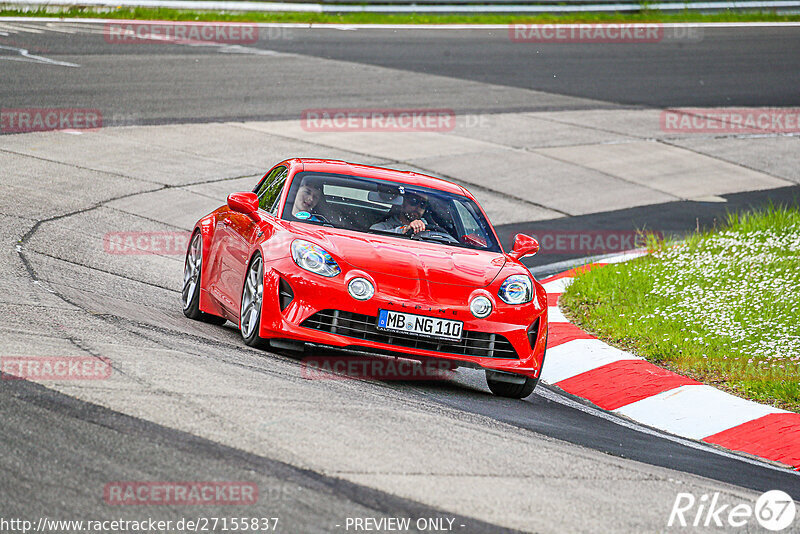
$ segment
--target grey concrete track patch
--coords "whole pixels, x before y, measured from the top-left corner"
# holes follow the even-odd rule
[[[462,126],[456,130],[458,135],[519,149],[543,147],[578,145],[629,141],[635,139],[631,134],[639,134],[629,126],[619,130],[624,132],[624,134],[566,122],[558,119],[563,115],[574,116],[563,112],[541,112],[535,113],[482,114],[476,117],[465,117],[462,121]],[[642,122],[650,122],[652,112],[641,110],[634,114],[625,114],[615,110],[605,112],[612,116],[622,116]],[[583,116],[593,111],[585,111],[576,115]]]
[[[650,141],[641,141],[630,143],[536,149],[537,153],[587,168],[670,195],[676,199],[691,199],[750,190],[772,189],[792,185],[788,181],[771,177],[762,172],[758,172],[689,151]]]
[[[553,212],[561,214],[576,215],[594,211],[618,209],[636,205],[661,203],[676,198],[640,184],[630,183],[586,166],[567,161],[561,161],[548,155],[521,151],[500,150],[466,154],[456,158],[438,158],[416,159],[412,162],[424,168],[434,169],[439,174],[459,177],[469,184],[474,184],[521,198],[526,198]],[[553,218],[529,213],[516,213],[516,219]]]
[[[171,185],[181,185],[188,182],[194,183],[199,181],[254,174],[259,167],[219,160],[200,153],[188,153],[177,149],[160,146],[151,140],[147,143],[125,138],[126,129],[122,127],[116,135],[104,131],[80,135],[61,134],[54,139],[50,136],[43,138],[37,135],[29,136],[10,136],[3,139],[2,148],[10,152],[38,157],[78,167],[91,160],[92,169],[113,175],[134,178],[143,182]],[[83,136],[90,136],[90,142]]]
[[[747,168],[756,170],[774,177],[800,184],[800,137],[784,135],[780,136],[719,136],[697,139],[685,138],[668,141],[675,145]]]
[[[0,146],[0,162],[6,171],[2,179],[4,194],[0,199],[0,211],[8,215],[38,219],[44,209],[51,216],[69,213],[75,200],[74,195],[78,194],[82,202],[91,205],[96,202],[121,195],[141,192],[148,189],[154,189],[154,185],[107,172],[101,173],[72,162],[64,162],[54,159],[52,152],[40,155],[34,152],[24,155],[15,153],[11,137],[4,137]],[[20,142],[26,136],[16,136]],[[65,134],[57,134],[61,138]]]
[[[619,110],[597,109],[592,110],[547,112],[528,113],[528,115],[557,124],[587,130],[594,133],[600,139],[609,134],[624,135],[632,138],[645,139],[661,138],[665,136],[660,121],[662,110],[656,109],[629,110],[634,112],[619,112]],[[684,137],[696,137],[688,133]]]

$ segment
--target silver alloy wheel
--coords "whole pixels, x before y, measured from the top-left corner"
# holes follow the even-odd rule
[[[182,293],[183,310],[189,309],[194,297],[201,271],[202,259],[202,240],[201,236],[198,232],[192,239],[186,258],[184,270],[184,279]]]
[[[253,334],[254,330],[258,327],[263,293],[263,265],[261,257],[257,256],[253,261],[248,271],[243,292],[240,319],[240,326],[242,334],[244,338],[250,338]]]

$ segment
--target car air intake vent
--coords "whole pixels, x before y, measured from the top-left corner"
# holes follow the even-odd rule
[[[353,338],[396,346],[452,354],[494,358],[519,359],[510,342],[502,335],[464,330],[460,341],[437,340],[401,334],[396,334],[381,330],[376,327],[377,317],[336,310],[323,310],[312,315],[303,322],[301,326]]]
[[[294,298],[294,294],[292,289],[290,285],[282,278],[280,278],[279,283],[279,294],[280,308],[282,312],[287,308]]]
[[[527,333],[529,343],[532,349],[534,349],[538,338],[539,332],[539,318],[537,317],[533,324],[528,328]]]

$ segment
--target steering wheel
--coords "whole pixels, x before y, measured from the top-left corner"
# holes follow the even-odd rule
[[[410,239],[419,240],[426,240],[424,239],[434,240],[450,244],[459,244],[459,241],[454,238],[446,232],[434,231],[425,230],[412,235]]]

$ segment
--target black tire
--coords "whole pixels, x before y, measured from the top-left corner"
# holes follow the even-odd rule
[[[251,260],[247,270],[243,286],[240,312],[239,329],[245,344],[261,349],[267,345],[267,341],[259,336],[263,295],[263,262],[260,254],[256,253]]]
[[[227,322],[225,318],[203,312],[199,308],[200,283],[202,272],[202,235],[197,231],[192,237],[186,256],[184,270],[184,281],[182,291],[183,312],[185,316],[193,320],[197,320],[216,325],[221,325]],[[194,258],[190,266],[190,257]]]
[[[488,371],[486,378],[488,387],[495,395],[508,398],[521,399],[525,398],[532,394],[538,382],[538,378],[525,377],[525,381],[519,384],[502,381],[490,378]]]
[[[490,371],[487,370],[486,375],[487,384],[492,393],[498,396],[519,399],[525,398],[532,394],[540,378],[534,378],[526,377],[525,383],[517,384],[497,380],[490,378]],[[548,332],[545,337],[545,349],[542,360],[542,369],[546,355]],[[541,368],[538,375],[541,376]]]

